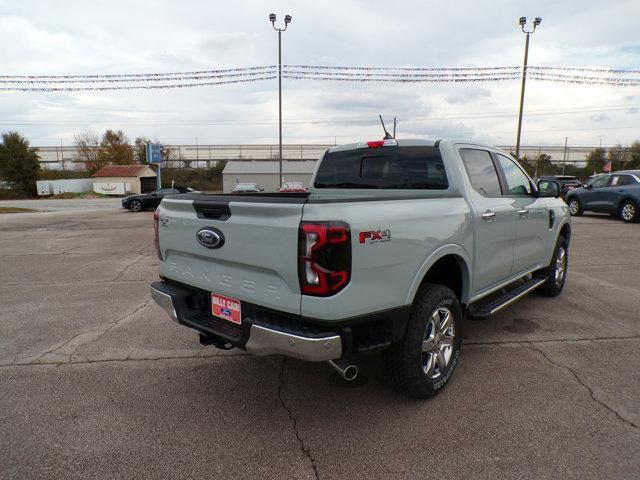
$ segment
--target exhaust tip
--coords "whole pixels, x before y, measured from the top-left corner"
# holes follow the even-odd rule
[[[353,365],[349,365],[349,366],[345,368],[343,374],[343,378],[348,381],[352,381],[356,379],[358,374],[358,370],[357,366]]]
[[[358,375],[358,370],[357,366],[349,362],[349,360],[344,358],[335,360],[331,360],[328,362],[341,377],[346,381],[350,382],[356,379]]]

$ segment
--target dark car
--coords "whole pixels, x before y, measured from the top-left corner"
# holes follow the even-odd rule
[[[640,218],[640,170],[626,170],[600,176],[581,187],[570,191],[567,196],[566,201],[569,206],[569,211],[572,216],[579,216],[585,211],[590,211],[610,214],[622,218],[626,223],[637,222]]]
[[[128,209],[133,212],[139,212],[148,209],[156,209],[164,197],[167,195],[181,194],[194,192],[193,190],[187,187],[175,186],[171,188],[162,188],[148,194],[140,194],[128,196],[122,200],[122,207]]]
[[[575,176],[563,175],[556,175],[556,180],[560,183],[561,189],[561,194],[565,198],[569,191],[582,186],[582,183],[579,178]]]
[[[578,177],[566,175],[544,175],[539,178],[545,180],[553,180],[557,181],[560,185],[561,189],[561,196],[565,199],[569,191],[582,186],[582,183]]]

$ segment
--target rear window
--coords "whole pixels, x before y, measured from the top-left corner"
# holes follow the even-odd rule
[[[374,189],[430,189],[443,190],[448,188],[448,183],[441,155],[438,147],[383,147],[381,148],[362,148],[346,151],[329,153],[324,156],[315,179],[315,188],[351,188]]]

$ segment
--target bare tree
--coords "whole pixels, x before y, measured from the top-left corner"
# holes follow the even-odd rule
[[[89,130],[74,135],[74,144],[76,148],[76,154],[79,161],[84,163],[86,169],[91,172],[96,171],[103,166],[99,164],[98,154],[99,152],[99,137],[97,133]]]

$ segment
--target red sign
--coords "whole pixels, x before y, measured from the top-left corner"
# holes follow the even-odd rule
[[[212,293],[211,298],[212,314],[218,317],[236,324],[241,324],[241,301],[228,297]]]

